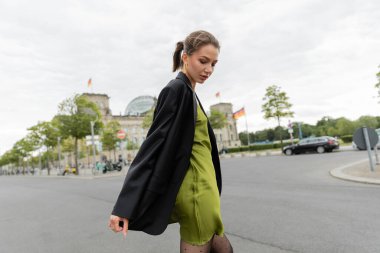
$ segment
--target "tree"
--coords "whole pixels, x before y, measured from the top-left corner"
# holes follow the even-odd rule
[[[0,158],[0,167],[7,165],[9,165],[13,163],[18,159],[16,157],[15,159],[13,152],[12,154],[12,150],[9,150],[5,152]]]
[[[75,148],[75,141],[73,137],[70,136],[62,140],[61,151],[63,153],[64,153],[68,154],[67,159],[67,164],[64,165],[64,167],[68,166],[72,167],[72,154],[74,154]]]
[[[329,127],[327,130],[327,135],[330,136],[337,136],[339,135],[338,130],[336,127]]]
[[[337,127],[336,126],[337,120],[329,116],[323,116],[322,119],[317,122],[316,127],[317,128],[315,134],[319,136],[323,136],[331,134],[336,134],[333,129]],[[332,133],[333,132],[335,133]]]
[[[114,150],[114,159],[116,160],[115,148],[116,144],[120,141],[117,137],[117,133],[121,128],[121,126],[119,122],[117,121],[110,121],[105,126],[101,136],[101,141],[104,149],[109,151]]]
[[[36,149],[38,149],[44,146],[45,146],[47,150],[46,155],[47,163],[48,175],[50,175],[49,156],[50,152],[48,152],[58,145],[58,138],[60,135],[58,128],[55,127],[52,123],[53,122],[44,121],[46,122],[40,122],[36,125],[29,128],[27,129],[30,131],[30,135]]]
[[[378,123],[376,117],[370,116],[361,116],[360,118],[355,121],[356,128],[357,128],[365,126],[371,128],[376,128]]]
[[[245,131],[238,133],[239,137],[239,141],[240,140],[242,145],[248,145],[248,136],[246,131]],[[249,132],[249,134],[250,144],[254,143],[256,141],[256,137],[255,133],[251,132]]]
[[[153,120],[154,108],[151,108],[145,115],[143,120],[142,127],[145,129],[149,129],[152,124]]]
[[[211,110],[211,113],[209,117],[208,117],[212,128],[215,129],[219,129],[224,128],[227,124],[227,119],[224,113],[221,112],[217,110]]]
[[[70,136],[74,138],[74,150],[76,173],[79,174],[78,157],[78,141],[86,136],[91,134],[91,121],[95,121],[94,128],[94,132],[97,133],[102,128],[101,115],[99,109],[95,103],[90,101],[84,96],[79,95],[75,95],[74,97],[66,99],[58,105],[58,115],[55,116],[53,120],[54,123],[57,127],[64,138],[66,138]]]
[[[139,148],[139,145],[133,141],[131,140],[132,141],[128,141],[127,148],[127,150],[134,150]]]
[[[354,135],[353,134],[355,130],[355,126],[353,122],[343,117],[342,117],[337,120],[336,128],[339,136],[352,135]]]
[[[255,132],[256,142],[270,141],[273,141],[274,136],[274,132],[273,134],[273,138],[269,139],[270,138],[270,134],[268,133],[268,129],[264,129],[264,130],[257,131]]]
[[[13,151],[16,156],[18,159],[18,164],[20,167],[20,160],[24,160],[24,158],[26,158],[30,156],[30,154],[35,148],[33,141],[30,137],[30,135],[28,135],[15,143],[13,147]],[[25,170],[25,169],[24,165],[23,168],[23,174]],[[22,161],[22,165],[24,164]]]
[[[237,135],[239,135],[239,140],[240,140],[242,145],[248,145],[248,140],[247,136],[248,137],[246,132],[241,132]]]
[[[378,80],[378,81],[375,85],[375,86],[378,90],[378,95],[380,98],[380,69],[379,71],[376,75]],[[380,64],[379,67],[380,68]]]
[[[277,122],[279,127],[281,127],[281,119],[285,117],[293,117],[294,113],[290,110],[293,105],[289,102],[289,98],[284,91],[281,91],[281,87],[275,85],[271,85],[266,89],[266,93],[262,100],[266,102],[262,106],[262,112],[264,112],[264,119],[270,120],[268,119],[274,118]],[[282,134],[280,134],[281,148],[283,144]]]
[[[268,131],[268,140],[270,136],[272,139],[273,140],[278,140],[282,138],[283,139],[288,139],[290,138],[290,134],[288,132],[287,128],[279,127],[281,126],[276,126],[274,130],[272,130],[272,129]]]
[[[63,153],[69,153],[74,152],[75,148],[75,142],[74,138],[70,136],[71,137],[65,138],[62,142],[62,146],[61,148]]]
[[[303,123],[301,124],[302,136],[303,138],[317,135],[317,131],[316,126],[311,125],[309,124]],[[300,137],[299,134],[299,129],[297,129],[296,134],[297,132],[297,136],[298,138]]]

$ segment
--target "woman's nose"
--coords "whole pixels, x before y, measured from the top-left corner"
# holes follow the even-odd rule
[[[205,71],[207,72],[205,73],[211,74],[213,70],[213,67],[211,65],[207,65]]]

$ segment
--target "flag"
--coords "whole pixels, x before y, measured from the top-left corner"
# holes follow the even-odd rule
[[[245,115],[245,111],[244,107],[239,110],[233,113],[233,118],[236,119],[237,119]]]
[[[91,77],[88,81],[88,87],[91,87],[92,85],[92,81]]]
[[[218,92],[214,95],[217,97],[220,97],[220,92]]]

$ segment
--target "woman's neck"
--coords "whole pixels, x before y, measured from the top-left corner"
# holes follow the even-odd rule
[[[192,90],[195,92],[196,83],[186,71],[184,68],[180,70],[186,75],[189,80],[191,84]]]

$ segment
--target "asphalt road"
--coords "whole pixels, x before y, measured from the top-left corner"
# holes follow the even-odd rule
[[[366,152],[346,151],[320,155],[315,154],[292,156],[280,156],[222,159],[223,179],[222,212],[226,233],[233,245],[235,252],[346,252],[380,252],[380,186],[363,184],[345,181],[334,178],[329,175],[329,170],[366,158]],[[150,236],[140,232],[130,231],[125,241],[120,234],[115,234],[107,228],[108,217],[123,181],[123,177],[88,179],[49,178],[16,176],[10,177],[0,176],[0,252],[32,253],[37,252],[94,252],[136,252],[140,253],[155,252],[171,253],[178,252],[179,242],[178,225],[170,225],[163,235],[157,236]]]

